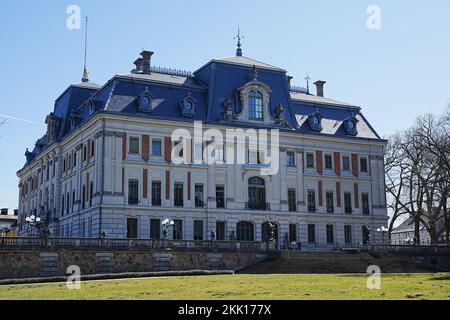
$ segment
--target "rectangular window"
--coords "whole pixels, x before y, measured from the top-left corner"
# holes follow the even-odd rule
[[[350,171],[350,156],[344,155],[342,159],[343,159],[342,164],[342,170],[345,171]]]
[[[139,185],[138,180],[132,179],[130,179],[128,185],[128,204],[133,205],[137,205],[139,200],[138,197],[138,187]]]
[[[258,164],[259,162],[259,154],[257,150],[250,150],[249,148],[248,153],[248,163],[251,164]]]
[[[214,158],[216,162],[220,164],[221,163],[224,161],[224,145],[220,144],[216,144],[215,146],[214,153]]]
[[[92,206],[93,194],[94,189],[94,185],[93,182],[90,182],[89,191],[89,206]]]
[[[195,184],[195,207],[204,207],[203,197],[204,198],[203,184]]]
[[[315,190],[310,189],[310,190],[307,191],[308,210],[308,212],[314,212],[316,211],[315,198]]]
[[[333,192],[326,192],[326,203],[327,213],[333,213],[334,211],[334,197]]]
[[[361,197],[362,207],[362,213],[365,214],[370,214],[369,203],[369,197],[367,193],[362,193]]]
[[[286,156],[287,165],[288,167],[292,167],[295,166],[295,152],[293,151],[287,151]]]
[[[194,145],[194,159],[200,162],[203,160],[203,143],[196,142]]]
[[[308,224],[308,242],[311,243],[315,243],[316,241],[315,229],[315,225],[313,224]]]
[[[183,183],[175,183],[174,186],[174,206],[181,207],[184,205],[183,190]]]
[[[161,156],[162,154],[162,141],[159,139],[153,139],[152,142],[152,156]]]
[[[132,239],[136,239],[138,236],[138,219],[136,218],[127,218],[127,238]]]
[[[87,186],[83,185],[82,190],[82,209],[85,209],[86,195],[86,187]]]
[[[175,151],[179,152],[175,155],[177,158],[183,158],[183,141],[181,138],[179,141],[175,141],[174,144],[174,151]]]
[[[152,239],[156,240],[161,239],[161,232],[160,234],[161,227],[161,223],[160,219],[150,219],[150,239]]]
[[[77,153],[74,153],[73,158],[73,167],[76,168],[77,160]]]
[[[314,154],[312,153],[306,153],[306,167],[312,169],[315,167],[314,162]]]
[[[326,225],[326,231],[327,243],[330,244],[334,243],[334,226],[332,225]]]
[[[328,170],[332,170],[333,168],[333,160],[331,155],[329,154],[325,154],[325,158],[324,156],[325,162],[325,169]]]
[[[201,220],[195,220],[194,223],[194,240],[203,240],[203,221]]]
[[[351,225],[345,225],[344,228],[344,236],[345,244],[351,244],[352,242],[352,230]]]
[[[72,192],[72,212],[74,212],[75,200],[76,195],[75,190]]]
[[[152,205],[155,206],[161,206],[161,191],[162,193],[161,186],[161,181],[152,181]]]
[[[137,137],[130,137],[129,140],[129,153],[132,154],[139,154],[139,138]]]
[[[289,241],[290,243],[298,241],[297,240],[297,229],[296,224],[289,224]]]
[[[55,159],[54,163],[53,161],[52,172],[52,177],[55,177],[56,171],[56,164],[57,160]],[[76,157],[75,158],[76,160]]]
[[[64,214],[64,206],[65,208],[64,202],[65,198],[63,194],[61,201],[61,216],[65,215]]]
[[[67,201],[66,202],[66,212],[67,216],[69,214],[70,206],[70,193],[68,192],[66,196]]]
[[[223,221],[217,221],[216,224],[216,239],[222,241],[226,240],[225,237],[225,222]]]
[[[367,158],[363,157],[361,158],[360,159],[360,171],[366,173],[368,172],[368,163]]]
[[[90,155],[92,158],[95,154],[95,140],[93,140],[91,142]]]
[[[216,208],[224,208],[225,206],[225,199],[224,186],[222,185],[216,185]]]
[[[173,239],[176,240],[181,240],[182,238],[182,220],[176,219],[172,221],[174,221],[173,229]]]
[[[288,189],[288,201],[289,211],[296,211],[296,189]]]
[[[87,157],[87,148],[85,144],[83,146],[83,158],[82,156],[83,161],[86,161]]]
[[[352,208],[351,193],[349,192],[345,192],[344,195],[344,203],[345,213],[350,214],[352,213]]]

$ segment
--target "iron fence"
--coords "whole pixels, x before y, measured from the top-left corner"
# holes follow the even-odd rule
[[[179,251],[209,251],[232,252],[264,252],[268,251],[268,246],[266,242],[238,241],[218,241],[196,240],[160,240],[138,239],[129,239],[109,238],[105,239],[99,238],[53,238],[19,237],[0,237],[0,250],[34,249],[45,248],[79,249],[86,250],[92,249],[95,250],[99,249],[118,250],[162,250],[169,249]]]

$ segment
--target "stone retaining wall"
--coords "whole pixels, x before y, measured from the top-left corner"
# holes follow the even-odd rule
[[[124,250],[102,251],[79,251],[56,249],[57,250],[13,251],[0,251],[0,279],[26,278],[56,276],[65,276],[68,266],[79,265],[82,275],[93,274],[137,272],[191,270],[238,270],[260,262],[266,258],[266,254],[250,253],[216,252],[186,252],[164,251],[128,251]]]

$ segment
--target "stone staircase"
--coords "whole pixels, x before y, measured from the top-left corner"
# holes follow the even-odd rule
[[[310,252],[288,251],[272,252],[267,260],[250,267],[242,270],[241,273],[264,274],[284,274],[307,273],[317,273],[321,274],[334,273],[366,273],[369,266],[374,265],[378,265],[383,273],[417,273],[434,271],[430,267],[413,257],[404,255],[374,255],[363,252],[354,253],[348,252]]]

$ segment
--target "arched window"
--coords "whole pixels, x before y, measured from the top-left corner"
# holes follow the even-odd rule
[[[250,90],[248,93],[248,118],[251,120],[263,120],[263,97],[262,93],[258,91]]]
[[[254,226],[251,222],[247,221],[241,221],[237,223],[237,240],[240,241],[254,241]]]
[[[265,182],[263,178],[257,177],[253,177],[248,180],[248,209],[262,210],[266,210],[266,203]]]

